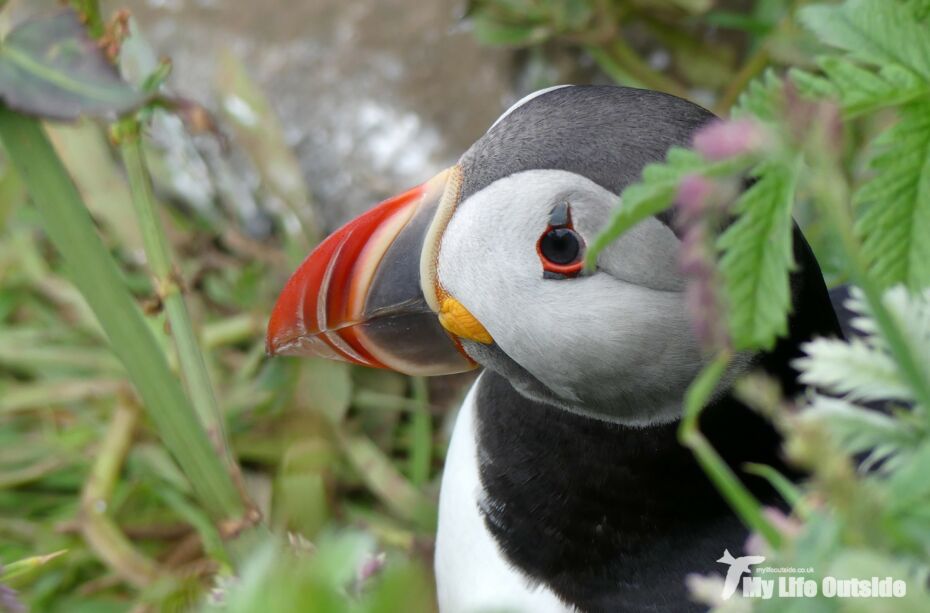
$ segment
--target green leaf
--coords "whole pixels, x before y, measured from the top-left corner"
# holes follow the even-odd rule
[[[56,124],[47,126],[47,130],[56,150],[75,182],[85,202],[95,219],[105,227],[108,236],[112,236],[116,244],[132,248],[142,245],[142,237],[139,226],[131,206],[127,206],[131,197],[122,168],[116,164],[104,130],[93,121],[83,121],[76,124]]]
[[[930,407],[930,403],[923,401],[927,397],[921,393],[920,384],[930,380],[930,287],[918,293],[911,293],[904,285],[898,285],[884,292],[880,299],[880,304],[885,316],[892,320],[898,329],[907,331],[907,335],[899,341],[903,346],[896,352],[892,350],[894,346],[886,332],[887,327],[880,324],[880,314],[875,311],[876,304],[866,299],[864,293],[858,288],[854,286],[850,299],[846,301],[847,308],[856,314],[851,323],[868,345],[878,348],[897,359],[900,351],[905,351],[914,359],[916,372],[912,375],[905,372],[897,361],[900,374],[906,375],[906,380],[910,393],[908,397],[914,398],[923,408]]]
[[[815,98],[831,97],[837,99],[847,117],[852,117],[890,106],[896,106],[930,94],[930,83],[923,81],[908,70],[896,64],[886,66],[877,72],[862,67],[844,59],[833,56],[825,56],[818,62],[824,73],[823,78],[801,70],[792,70],[790,76],[803,95]]]
[[[807,385],[813,385],[836,394],[848,395],[852,399],[871,400],[894,399],[912,402],[913,394],[891,357],[882,349],[854,338],[848,342],[830,339],[818,339],[801,345],[806,356],[794,361],[793,365],[801,371],[800,380]]]
[[[688,175],[697,174],[707,177],[720,177],[733,175],[750,165],[750,161],[743,157],[737,157],[715,162],[707,162],[696,152],[678,147],[673,147],[669,151],[665,162],[652,164],[645,167],[640,181],[629,186],[623,192],[620,199],[620,205],[606,227],[591,245],[586,258],[588,266],[592,266],[600,252],[608,245],[625,232],[640,222],[667,209],[674,202],[681,180]]]
[[[763,76],[752,81],[746,89],[740,96],[732,112],[733,118],[746,117],[752,117],[762,121],[770,122],[780,118],[784,100],[784,83],[772,70],[768,70]]]
[[[905,287],[899,286],[885,292],[882,298],[882,302],[894,318],[898,321],[901,328],[908,331],[907,341],[911,344],[912,352],[924,366],[927,378],[930,379],[930,288],[925,288],[920,292],[908,292]]]
[[[850,0],[838,5],[817,5],[804,8],[800,13],[801,21],[827,44],[847,51],[852,59],[879,67],[899,65],[926,80],[930,80],[930,33],[925,25],[915,20],[912,12],[904,3],[885,0]]]
[[[0,95],[8,106],[24,113],[51,119],[72,120],[84,114],[110,116],[124,113],[144,104],[145,96],[132,88],[121,79],[116,68],[106,57],[102,49],[88,35],[86,29],[73,10],[65,10],[50,16],[43,16],[27,20],[9,34],[0,45]]]
[[[902,283],[915,291],[930,285],[930,176],[930,101],[914,102],[902,108],[900,121],[875,142],[883,151],[872,160],[871,167],[875,176],[861,187],[853,197],[857,212],[856,230],[863,242],[862,251],[876,280],[884,287]]]
[[[789,272],[793,265],[791,212],[799,167],[797,159],[789,162],[780,161],[762,162],[752,173],[759,179],[740,196],[736,204],[738,219],[718,238],[718,248],[723,251],[720,264],[728,304],[731,336],[737,349],[760,348],[771,349],[777,337],[787,332],[787,315],[790,303]]]
[[[802,421],[821,424],[845,451],[851,455],[869,452],[865,469],[881,461],[884,470],[891,470],[901,461],[913,454],[922,439],[923,433],[909,420],[892,416],[839,399],[817,395],[812,400],[809,406],[800,413]]]
[[[912,11],[905,3],[880,0],[852,0],[841,5],[807,7],[801,13],[802,21],[827,43],[846,52],[844,57],[832,55],[819,58],[818,63],[823,73],[822,78],[800,70],[792,70],[791,77],[803,94],[813,97],[832,97],[838,100],[847,116],[851,117],[886,107],[897,106],[927,97],[930,92],[930,28],[914,20]]]

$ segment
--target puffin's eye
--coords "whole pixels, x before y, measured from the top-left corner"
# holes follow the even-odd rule
[[[566,215],[564,211],[554,211],[552,221],[540,238],[537,244],[537,250],[543,266],[545,277],[561,279],[577,276],[583,267],[583,256],[584,242],[582,237],[572,228],[570,214]]]
[[[572,229],[566,228],[553,228],[543,235],[540,241],[540,252],[549,263],[559,266],[564,266],[574,263],[578,258],[581,248],[579,236]]]

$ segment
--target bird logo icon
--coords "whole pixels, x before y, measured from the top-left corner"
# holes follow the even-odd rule
[[[716,562],[729,565],[722,593],[722,599],[727,600],[733,596],[739,584],[740,579],[744,573],[749,573],[751,565],[758,564],[765,561],[765,556],[745,556],[734,558],[726,548],[722,557]]]

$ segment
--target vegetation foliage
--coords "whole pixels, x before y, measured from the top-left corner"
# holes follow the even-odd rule
[[[165,87],[170,65],[157,62],[124,12],[105,22],[94,0],[75,0],[71,9],[39,13],[9,29],[0,45],[0,233],[0,608],[58,611],[157,610],[255,611],[433,611],[429,561],[443,435],[441,410],[457,400],[424,382],[322,361],[265,360],[262,339],[265,316],[286,275],[319,237],[308,195],[269,106],[232,58],[219,85],[222,97],[247,105],[257,119],[246,123],[229,108],[219,121]],[[638,222],[673,206],[687,237],[683,258],[696,326],[713,358],[688,393],[680,435],[758,538],[752,545],[776,565],[812,567],[816,575],[908,578],[908,594],[893,610],[930,611],[930,241],[930,4],[923,0],[759,1],[734,3],[711,0],[473,0],[466,15],[480,41],[528,48],[541,57],[559,47],[596,63],[593,78],[661,89],[710,104],[728,118],[699,132],[691,148],[676,148],[623,192],[614,217],[589,256]],[[815,339],[796,365],[810,390],[801,398],[784,398],[772,382],[756,379],[736,384],[746,403],[769,416],[785,436],[785,453],[811,477],[795,485],[767,466],[742,467],[770,479],[792,507],[787,518],[761,507],[700,434],[700,411],[734,353],[769,348],[786,331],[792,267],[792,215],[801,222],[831,280],[856,286],[850,305],[858,339]],[[204,162],[205,198],[171,192],[169,150],[148,137],[155,126],[195,152],[190,134],[223,132],[244,150],[260,183],[250,197],[273,201],[261,241],[223,187],[234,173],[222,161]],[[886,610],[884,601],[721,601],[718,578],[692,577],[694,596],[721,610]],[[80,118],[75,126],[49,122]]]

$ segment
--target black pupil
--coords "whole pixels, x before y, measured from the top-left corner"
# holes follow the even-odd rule
[[[542,255],[551,262],[558,265],[566,265],[575,262],[579,256],[580,248],[579,238],[573,230],[568,228],[553,228],[543,236],[540,244],[540,248]]]

